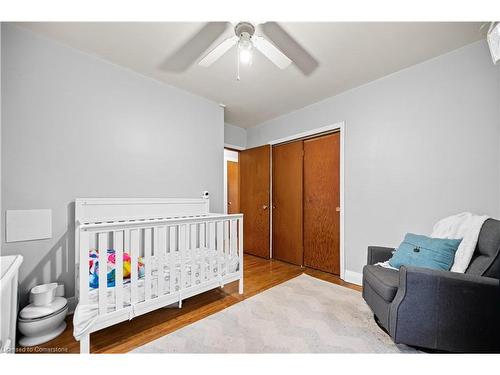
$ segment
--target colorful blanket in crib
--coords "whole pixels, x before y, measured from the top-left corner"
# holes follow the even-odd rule
[[[98,288],[99,284],[99,262],[98,258],[99,254],[97,249],[89,249],[89,288]],[[115,287],[115,249],[107,249],[107,287]],[[128,253],[124,252],[123,255],[123,277],[124,281],[130,280],[131,266],[131,259]],[[144,265],[144,261],[142,257],[138,257],[138,274],[139,278],[143,277],[145,272]]]

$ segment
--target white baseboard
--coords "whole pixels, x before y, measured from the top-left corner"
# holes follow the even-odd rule
[[[362,274],[360,273],[348,270],[345,270],[344,279],[344,281],[355,284],[360,285],[362,285]]]

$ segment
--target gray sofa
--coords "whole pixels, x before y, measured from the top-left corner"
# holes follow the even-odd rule
[[[392,338],[394,342],[434,350],[454,352],[500,352],[500,220],[488,219],[482,226],[475,252],[468,268],[464,274],[407,266],[402,266],[399,271],[373,265],[390,259],[393,249],[384,247],[368,247],[368,263],[363,270],[363,297],[373,312],[378,323]]]

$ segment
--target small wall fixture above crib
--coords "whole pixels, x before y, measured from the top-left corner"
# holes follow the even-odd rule
[[[239,280],[239,292],[243,294],[243,215],[225,215],[209,213],[209,199],[93,199],[77,199],[75,203],[75,238],[78,305],[74,315],[74,335],[80,342],[80,349],[83,354],[90,351],[90,333],[177,302],[181,308],[183,299]]]

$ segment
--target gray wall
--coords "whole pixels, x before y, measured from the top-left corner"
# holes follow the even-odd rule
[[[345,235],[346,269],[360,273],[366,261],[366,247],[373,244],[397,246],[406,232],[430,233],[433,223],[444,216],[467,210],[499,217],[500,127],[499,67],[493,67],[485,41],[478,42],[289,114],[252,128],[248,129],[248,148],[303,131],[343,121],[346,125],[345,152]]]
[[[211,192],[211,211],[222,212],[223,188],[223,154],[224,140],[223,111],[218,104],[147,78],[122,68],[40,37],[25,30],[4,23],[2,33],[2,206],[3,210],[49,208],[53,209],[53,239],[37,241],[2,244],[2,254],[23,254],[24,262],[21,269],[22,293],[37,283],[57,280],[66,284],[68,297],[74,294],[73,200],[78,197],[199,197],[204,189]]]
[[[224,123],[224,140],[226,145],[231,146],[235,146],[242,149],[246,148],[247,142],[247,134],[246,129],[232,125],[228,123]]]
[[[2,226],[3,222],[2,199],[1,187],[2,183],[1,162],[2,158],[1,136],[2,131],[2,111],[1,90],[0,92],[0,255],[2,254],[1,250],[1,246],[3,243],[3,233]],[[0,22],[0,73],[2,70],[2,44],[3,46],[2,39],[2,22]],[[1,79],[2,74],[0,74],[0,89],[2,85],[2,77]]]

